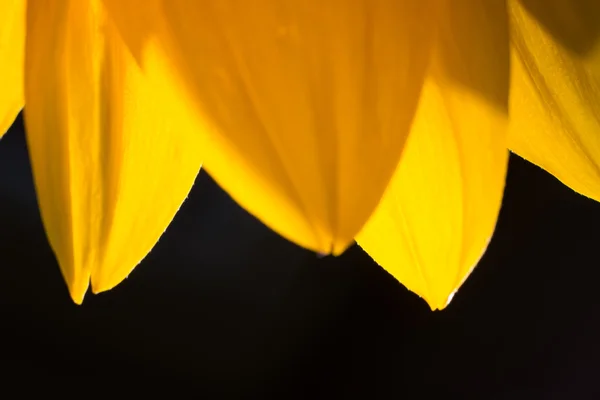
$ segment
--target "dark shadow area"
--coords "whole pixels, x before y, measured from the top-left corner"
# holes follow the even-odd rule
[[[556,41],[566,48],[577,54],[584,56],[595,48],[600,38],[600,3],[594,0],[519,0],[525,9],[549,32]]]
[[[0,316],[2,335],[1,357],[4,383],[57,381],[57,391],[73,392],[73,385],[87,385],[90,392],[128,383],[142,393],[157,385],[169,385],[171,395],[216,398],[317,398],[427,398],[526,399],[598,399],[596,378],[600,372],[600,303],[597,286],[599,278],[600,205],[572,192],[543,171],[514,156],[511,160],[506,195],[497,231],[485,257],[445,312],[431,312],[423,301],[406,290],[355,246],[339,258],[320,258],[279,238],[234,204],[203,172],[186,203],[154,250],[125,282],[109,293],[87,297],[82,307],[72,304],[39,220],[21,121],[0,143]]]

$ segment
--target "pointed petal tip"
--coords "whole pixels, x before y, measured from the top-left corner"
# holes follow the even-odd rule
[[[333,242],[331,247],[330,254],[337,257],[337,256],[341,256],[345,251],[353,245],[354,245],[355,241],[353,240],[338,240],[334,242]]]
[[[90,285],[90,277],[89,270],[77,264],[73,264],[69,258],[60,257],[62,252],[55,250],[55,254],[61,274],[65,283],[70,296],[72,300],[75,304],[80,305],[83,303],[84,299]],[[48,238],[57,237],[47,230]],[[50,240],[52,248],[55,249],[54,244],[57,242]]]
[[[455,290],[447,296],[445,300],[442,300],[442,297],[434,298],[426,297],[422,297],[430,308],[432,312],[445,310],[448,307],[457,291]]]
[[[91,283],[91,289],[92,293],[96,295],[101,293],[106,292],[114,288],[119,283],[115,284],[110,284],[113,282],[112,281],[105,279],[99,279],[92,276]]]
[[[81,306],[83,302],[83,298],[76,298],[72,296],[71,297],[75,305],[80,306]]]
[[[328,256],[332,256],[336,257],[340,256],[350,247],[355,244],[354,240],[339,239],[333,238],[335,239],[329,240],[327,245],[319,245],[314,248],[308,248],[316,254],[317,258],[323,258]]]
[[[96,295],[109,290],[110,289],[108,289],[93,282],[92,282],[91,286],[91,290],[94,295]]]
[[[79,284],[81,285],[73,284],[75,285],[69,285],[69,293],[72,300],[76,305],[82,305],[84,298],[88,288],[88,283],[87,283],[83,285]]]

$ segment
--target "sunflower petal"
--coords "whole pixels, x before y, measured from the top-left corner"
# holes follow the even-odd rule
[[[226,0],[190,1],[163,1],[161,15],[165,15],[170,37],[162,43],[173,43],[178,63],[200,113],[213,129],[199,132],[199,137],[211,150],[205,157],[205,168],[232,197],[267,225],[285,237],[307,248],[324,253],[340,253],[347,247],[377,205],[399,159],[415,109],[429,53],[429,3],[409,0],[318,1],[314,0],[264,0],[249,2]],[[139,45],[143,37],[128,34]],[[118,13],[126,9],[111,1]]]
[[[28,8],[26,74],[26,112],[27,136],[40,208],[47,233],[74,301],[81,304],[91,278],[94,292],[108,290],[124,279],[152,248],[172,219],[191,188],[200,166],[200,149],[193,130],[196,126],[188,116],[185,105],[172,96],[161,72],[166,66],[158,55],[148,51],[144,71],[140,70],[97,1],[78,1],[30,0]]]
[[[3,0],[0,4],[0,87],[2,91],[0,95],[0,139],[10,127],[18,114],[23,107],[24,103],[23,84],[24,51],[25,43],[25,20],[26,0]]]
[[[440,10],[440,22],[431,70],[424,86],[415,120],[402,158],[382,202],[357,239],[358,243],[385,269],[409,289],[424,298],[432,309],[443,309],[483,254],[492,235],[501,203],[508,158],[506,147],[508,75],[509,68],[508,29],[503,1],[463,1],[444,2],[445,6],[455,8]]]
[[[547,7],[546,12],[560,12],[560,15],[540,16],[543,21],[557,21],[550,27],[558,26],[564,29],[552,28],[551,32],[516,1],[510,2],[513,52],[512,56],[509,146],[512,151],[546,170],[577,192],[600,201],[600,46],[587,43],[592,41],[594,32],[557,36],[557,31],[576,32],[582,30],[591,14],[597,22],[600,17],[600,3],[576,0],[554,0],[554,7]],[[590,8],[581,12],[579,3],[584,3]],[[584,53],[579,49],[588,49]]]

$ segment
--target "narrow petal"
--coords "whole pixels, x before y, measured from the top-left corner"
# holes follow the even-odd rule
[[[205,168],[232,197],[267,225],[285,237],[307,248],[324,253],[339,254],[350,244],[379,201],[398,161],[412,120],[429,55],[431,5],[427,1],[397,0],[323,1],[311,0],[263,0],[248,2],[225,0],[190,1],[168,0],[157,13],[166,17],[167,29],[161,31],[173,35],[161,42],[173,44],[173,56],[191,90],[197,110],[212,128],[198,132],[201,141],[211,149],[205,158]],[[123,21],[121,25],[136,48],[143,43],[144,35],[131,34],[124,15],[132,3],[106,0]]]
[[[558,21],[548,27],[539,23],[518,1],[510,0],[512,55],[509,146],[511,150],[554,175],[562,182],[583,195],[600,201],[600,47],[597,42],[591,46],[596,31],[583,30],[587,33],[558,35],[562,32],[581,32],[592,14],[597,30],[600,17],[600,3],[578,0],[556,0],[552,2],[555,7],[547,7],[545,13],[555,13],[538,15],[542,8],[534,10],[542,21]],[[563,27],[561,31],[554,26]]]
[[[47,233],[74,301],[81,304],[91,278],[94,292],[108,290],[123,280],[151,249],[167,227],[191,188],[200,166],[200,147],[193,130],[197,127],[182,104],[170,92],[160,72],[166,67],[161,58],[148,51],[144,72],[126,50],[116,30],[106,18],[98,1],[78,1],[30,0],[28,9],[26,73],[26,112],[27,136],[40,208]]]
[[[5,134],[24,105],[23,80],[25,36],[25,20],[26,0],[1,0],[0,5],[0,86],[1,90],[0,95],[0,138]]]
[[[508,74],[509,70],[508,33],[505,3],[501,0],[464,1],[444,2],[446,8],[440,10],[436,45],[431,69],[424,86],[415,120],[402,159],[382,202],[357,239],[358,243],[385,269],[409,289],[424,298],[432,309],[443,309],[480,259],[492,235],[501,203],[508,158],[506,147]]]

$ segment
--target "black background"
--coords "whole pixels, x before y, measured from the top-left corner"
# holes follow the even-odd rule
[[[570,399],[599,398],[595,380],[600,370],[600,303],[598,285],[600,205],[578,195],[541,170],[512,155],[504,203],[494,239],[482,261],[445,311],[431,312],[424,301],[406,290],[355,246],[341,257],[320,259],[278,237],[237,206],[205,173],[201,173],[188,199],[154,250],[126,281],[108,293],[87,296],[82,307],[72,304],[43,230],[37,208],[21,118],[0,143],[0,309],[3,376],[25,377],[34,383],[45,377],[56,377],[69,388],[80,377],[92,388],[130,384],[139,389],[164,383],[190,397],[207,395],[212,398],[228,395],[247,398],[319,398],[325,395],[368,398],[426,398],[430,395],[487,399]]]

